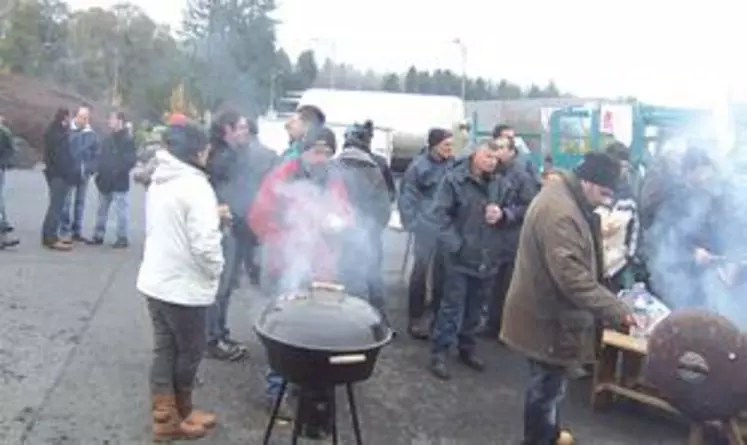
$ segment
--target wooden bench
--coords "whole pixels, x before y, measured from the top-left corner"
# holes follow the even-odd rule
[[[645,339],[638,339],[624,333],[606,329],[603,334],[600,356],[594,372],[594,378],[591,397],[591,404],[594,409],[605,408],[617,398],[625,398],[678,416],[682,414],[660,397],[655,388],[645,382],[642,375],[643,366],[647,352],[647,343]],[[730,445],[746,445],[743,437],[747,436],[747,415],[742,414],[719,424]],[[706,425],[698,422],[691,422],[688,445],[704,445],[704,433]]]

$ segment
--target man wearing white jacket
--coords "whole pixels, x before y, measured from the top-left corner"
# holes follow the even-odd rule
[[[169,127],[165,139],[167,149],[158,153],[158,165],[153,174],[146,200],[146,235],[143,258],[137,281],[137,289],[145,296],[152,321],[154,337],[154,353],[150,376],[153,430],[154,440],[202,437],[217,422],[214,415],[192,409],[192,390],[198,368],[206,349],[206,310],[214,302],[224,261],[221,245],[220,219],[217,200],[204,170],[210,149],[206,135],[198,128],[192,125]]]

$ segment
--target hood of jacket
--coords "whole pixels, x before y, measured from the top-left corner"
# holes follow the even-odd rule
[[[374,167],[378,168],[378,164],[374,160],[370,153],[362,149],[355,147],[347,147],[342,150],[338,157],[341,162],[348,164],[356,164],[368,167]]]
[[[194,175],[206,177],[206,173],[200,170],[196,167],[188,164],[178,159],[172,155],[166,150],[156,151],[157,166],[151,178],[152,183],[157,184],[162,184],[182,177]]]

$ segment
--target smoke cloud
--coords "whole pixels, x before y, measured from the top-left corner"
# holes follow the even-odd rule
[[[327,176],[328,184],[336,184],[331,187],[323,188],[313,179],[305,178],[277,185],[275,192],[279,202],[283,203],[280,216],[284,230],[274,255],[279,255],[284,266],[280,274],[280,292],[293,292],[308,289],[312,281],[329,281],[342,284],[349,293],[364,297],[366,272],[376,257],[372,247],[372,240],[367,229],[369,223],[356,206],[352,198],[355,194],[352,188],[356,185],[344,181],[343,172],[334,162],[328,162],[323,168],[310,174]],[[345,193],[336,192],[343,183]]]
[[[651,169],[645,173],[655,177],[646,178],[641,200],[641,210],[655,201],[660,202],[652,213],[653,218],[644,234],[647,262],[654,292],[664,299],[672,309],[695,307],[711,310],[727,317],[743,330],[747,330],[747,303],[741,295],[747,290],[747,273],[741,272],[741,263],[747,264],[747,193],[747,158],[732,149],[733,135],[723,133],[734,131],[718,122],[709,121],[690,126],[683,134],[666,142]],[[687,165],[693,163],[687,147],[694,145],[702,147],[713,163],[711,173],[696,177],[687,173]],[[706,249],[715,256],[707,265],[695,265],[694,250],[699,247]],[[661,199],[652,199],[656,193]]]

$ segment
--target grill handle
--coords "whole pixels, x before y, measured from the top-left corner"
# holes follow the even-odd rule
[[[314,281],[311,285],[311,289],[316,290],[316,289],[321,290],[343,292],[345,288],[343,285],[337,283],[329,282],[318,281]]]
[[[335,355],[329,357],[329,363],[333,365],[347,365],[363,363],[367,360],[366,355],[362,354],[348,354],[344,355]]]

